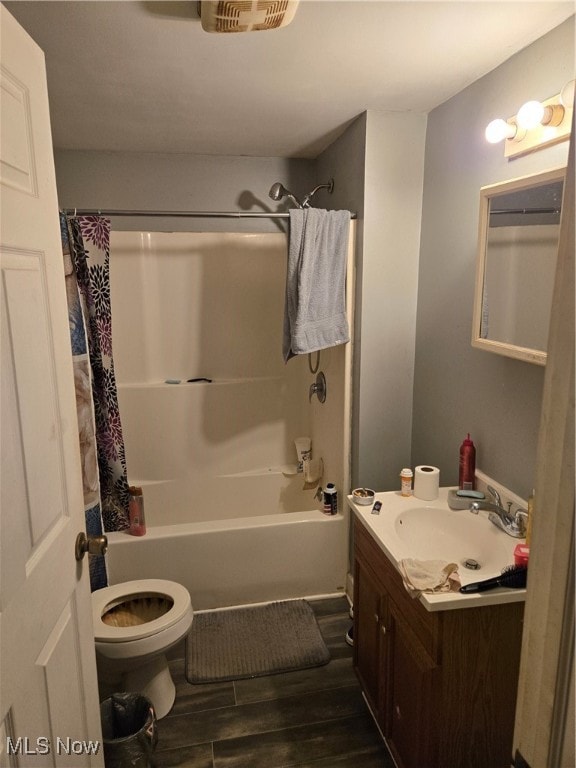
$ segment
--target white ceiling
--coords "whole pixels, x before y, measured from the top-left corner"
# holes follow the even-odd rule
[[[565,20],[575,11],[575,2],[547,2],[450,0],[446,2],[399,0],[395,2],[349,0],[302,0],[291,25],[277,30],[230,34],[207,34],[201,28],[196,2],[75,2],[8,2],[4,3],[46,53],[54,144],[58,148],[315,158],[354,118],[366,110],[428,112]]]

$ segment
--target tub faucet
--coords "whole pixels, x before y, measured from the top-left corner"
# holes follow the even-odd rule
[[[477,514],[481,509],[489,512],[488,519],[507,534],[515,538],[524,538],[526,533],[527,511],[520,508],[513,515],[510,510],[513,502],[508,503],[508,510],[504,509],[500,495],[497,490],[490,486],[486,488],[493,498],[494,502],[480,501],[471,502],[469,509],[472,513]]]

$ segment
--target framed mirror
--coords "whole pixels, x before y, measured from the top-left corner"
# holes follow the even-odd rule
[[[472,346],[499,354],[542,365],[546,364],[546,351],[553,289],[557,257],[565,167],[481,188],[477,266],[473,315]]]

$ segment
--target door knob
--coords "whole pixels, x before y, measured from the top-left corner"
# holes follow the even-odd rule
[[[87,536],[84,532],[80,532],[76,538],[75,547],[75,557],[77,561],[81,561],[87,552],[94,555],[103,555],[106,553],[108,546],[108,541],[106,535],[98,536]]]

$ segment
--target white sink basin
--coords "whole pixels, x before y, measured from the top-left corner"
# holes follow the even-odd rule
[[[466,581],[476,581],[501,572],[502,567],[511,563],[511,550],[517,542],[500,530],[483,515],[475,515],[465,510],[438,509],[427,507],[414,507],[398,513],[394,522],[395,533],[411,552],[410,557],[418,559],[435,559],[458,563],[461,580],[465,572],[473,570],[473,578],[467,578]]]
[[[397,568],[401,559],[440,560],[457,564],[461,585],[480,581],[500,574],[505,567],[514,563],[514,548],[524,540],[512,538],[488,520],[488,512],[481,509],[477,515],[465,510],[451,510],[447,505],[448,488],[441,488],[437,501],[423,501],[413,497],[404,497],[398,492],[376,493],[376,499],[382,503],[380,514],[374,515],[370,506],[355,505],[351,496],[347,497],[356,516],[372,535],[382,550]],[[422,594],[420,599],[429,611],[473,605],[513,602],[525,599],[525,589],[499,589],[468,595],[458,593]]]

